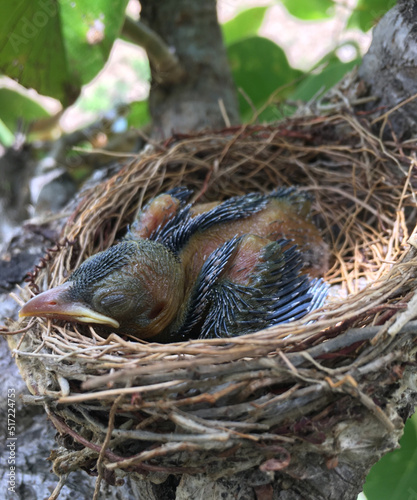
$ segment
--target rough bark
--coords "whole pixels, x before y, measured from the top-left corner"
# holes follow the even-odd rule
[[[237,100],[219,25],[218,26],[215,0],[206,0],[202,3],[191,0],[144,0],[142,4],[141,18],[151,29],[160,35],[177,56],[186,73],[182,82],[175,84],[164,84],[163,79],[152,66],[152,83],[149,100],[150,111],[153,122],[153,138],[164,139],[175,133],[185,133],[209,128],[216,129],[224,127],[228,119],[232,125],[238,122]],[[227,118],[220,109],[223,104]]]
[[[1,214],[0,225],[0,249],[1,247],[1,242],[8,240],[13,229],[24,219],[28,217],[29,190],[27,186],[31,167],[33,167],[32,163],[30,159],[29,147],[23,143],[24,139],[18,135],[13,146],[5,150],[4,154],[0,158],[0,175],[2,180],[0,184],[0,210]]]
[[[374,30],[372,43],[368,52],[364,57],[363,62],[359,70],[359,75],[368,85],[367,93],[378,98],[369,104],[367,109],[373,109],[380,107],[381,114],[392,108],[408,98],[412,98],[417,92],[417,32],[416,28],[417,14],[417,0],[400,0],[398,4],[383,17]],[[411,101],[390,114],[388,123],[380,122],[386,128],[384,132],[389,133],[392,128],[398,137],[409,137],[417,131],[416,117],[417,113],[417,99],[411,99]]]

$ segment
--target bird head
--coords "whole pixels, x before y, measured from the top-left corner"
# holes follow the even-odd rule
[[[149,338],[161,332],[175,317],[184,292],[184,281],[181,267],[175,255],[164,246],[156,242],[148,240],[122,242],[87,259],[70,277],[67,282],[33,297],[24,305],[19,314],[21,317],[32,316],[60,319],[76,322],[102,324],[142,338]]]

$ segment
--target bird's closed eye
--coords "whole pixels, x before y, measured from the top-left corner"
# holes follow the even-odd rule
[[[114,317],[116,317],[129,311],[132,305],[132,299],[124,294],[122,293],[109,293],[98,298],[98,301],[102,309]]]

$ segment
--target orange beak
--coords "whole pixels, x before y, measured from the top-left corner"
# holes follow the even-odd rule
[[[19,317],[41,317],[65,320],[71,322],[94,323],[107,325],[116,328],[120,326],[119,322],[110,317],[97,312],[81,302],[71,300],[68,291],[72,285],[70,281],[39,294],[28,301],[22,308],[19,313]]]

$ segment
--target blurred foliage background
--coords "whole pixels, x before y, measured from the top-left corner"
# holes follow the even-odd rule
[[[150,73],[148,61],[144,49],[125,41],[122,29],[125,13],[134,19],[140,18],[140,6],[136,0],[67,1],[63,0],[21,0],[17,2],[1,2],[0,9],[3,27],[0,37],[0,70],[4,77],[0,79],[0,143],[11,146],[17,127],[29,132],[29,140],[56,138],[60,134],[85,126],[106,113],[112,117],[116,109],[122,108],[123,119],[117,125],[117,131],[122,132],[128,128],[141,128],[149,122],[147,107]],[[242,121],[274,121],[293,111],[299,102],[317,98],[341,79],[343,75],[359,63],[370,42],[370,30],[393,4],[395,0],[230,0],[218,0],[218,10],[233,76],[237,87]]]
[[[110,127],[112,134],[124,134],[129,130],[145,129],[150,120],[147,106],[150,72],[145,50],[124,40],[122,29],[125,17],[140,18],[139,2],[124,0],[71,1],[21,0],[17,2],[0,2],[0,15],[3,22],[0,39],[0,148],[12,146],[19,131],[24,133],[27,142],[35,145],[40,142],[53,141],[77,130],[87,128],[98,120],[102,129]],[[371,29],[396,0],[272,0],[264,2],[257,0],[218,0],[218,11],[233,76],[238,93],[241,118],[243,122],[271,122],[291,114],[300,104],[320,97],[360,61],[371,40]],[[370,472],[361,498],[371,500],[417,500],[417,420],[415,416],[407,422],[400,449],[385,456]],[[82,143],[83,147],[100,147],[100,133],[93,133],[89,141]],[[72,174],[78,176],[76,168]]]

